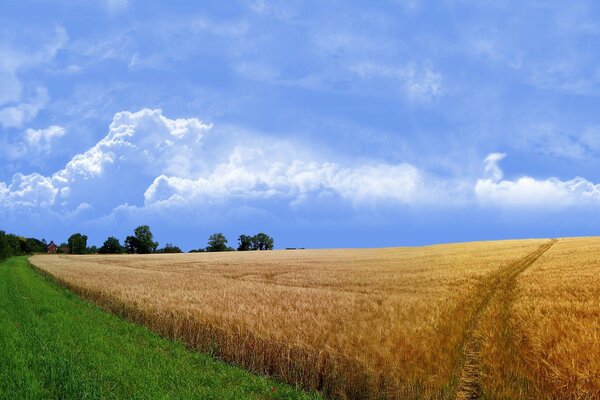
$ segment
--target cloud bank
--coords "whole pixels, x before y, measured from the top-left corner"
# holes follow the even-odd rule
[[[206,135],[216,135],[211,126],[195,118],[185,119],[169,119],[159,110],[144,109],[138,112],[120,112],[115,115],[106,136],[90,149],[73,157],[63,168],[50,176],[16,174],[9,184],[0,183],[0,203],[5,207],[48,207],[65,212],[77,209],[83,204],[88,204],[101,213],[108,213],[119,206],[134,205],[139,207],[180,204],[205,208],[218,204],[249,200],[276,201],[291,205],[310,200],[335,199],[346,203],[352,207],[371,207],[379,205],[404,205],[417,203],[423,196],[423,177],[417,168],[406,163],[392,164],[379,162],[351,165],[313,159],[294,158],[294,151],[281,144],[248,138],[243,144],[233,144],[221,161],[212,154],[214,149],[206,148],[203,140]],[[62,136],[64,132],[61,127],[53,126],[44,130],[26,130],[25,139],[29,145],[47,145],[53,138]]]
[[[352,213],[375,213],[383,208],[392,212],[409,208],[452,208],[459,201],[484,208],[529,208],[548,209],[600,205],[600,186],[580,177],[565,181],[556,178],[538,179],[526,176],[507,180],[499,164],[507,154],[493,152],[485,158],[483,166],[484,177],[471,180],[467,177],[460,177],[451,181],[438,178],[408,163],[387,163],[380,160],[335,162],[276,139],[267,140],[250,135],[233,140],[197,118],[170,119],[159,110],[144,109],[137,112],[119,112],[114,116],[107,135],[87,151],[76,155],[61,169],[50,175],[17,173],[8,184],[0,182],[0,204],[4,212],[17,209],[46,209],[58,214],[71,215],[82,210],[90,211],[94,218],[101,218],[125,210],[172,210],[179,207],[206,212],[219,207],[234,208],[249,205],[270,213],[274,208],[283,207],[289,212],[299,208],[311,210],[329,206],[348,209]],[[24,131],[26,145],[41,151],[66,132],[59,125],[45,129]]]
[[[498,163],[507,155],[500,153],[492,153],[485,158],[484,165],[487,178],[477,180],[474,190],[477,198],[482,205],[503,208],[537,208],[554,209],[572,206],[600,206],[600,184],[596,184],[580,177],[565,181],[555,177],[541,180],[526,176],[513,180],[502,180],[504,174]]]

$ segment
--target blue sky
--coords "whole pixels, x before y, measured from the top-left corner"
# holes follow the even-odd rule
[[[171,242],[187,249],[204,246],[209,233],[223,231],[234,246],[238,234],[264,231],[274,236],[277,247],[345,247],[413,245],[443,242],[506,238],[593,235],[600,233],[600,3],[592,1],[532,1],[404,0],[373,2],[297,1],[166,2],[126,0],[80,1],[51,1],[3,0],[0,9],[0,229],[62,242],[73,232],[87,233],[91,243],[99,245],[109,235],[126,236],[139,224],[150,224],[159,243]]]

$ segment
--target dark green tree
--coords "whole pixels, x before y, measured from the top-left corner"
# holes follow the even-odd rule
[[[153,235],[148,225],[144,225],[137,227],[134,231],[134,236],[128,236],[125,241],[125,248],[128,253],[147,254],[155,252],[158,246],[158,242],[153,242]]]
[[[4,231],[0,231],[0,260],[4,260],[4,259],[9,257],[12,255],[10,251],[9,242],[9,241],[5,232]]]
[[[69,248],[68,244],[63,242],[58,246],[57,253],[60,254],[68,254],[69,252]]]
[[[124,248],[126,253],[130,254],[134,254],[138,252],[138,241],[136,237],[134,236],[127,236],[124,242]]]
[[[155,251],[158,253],[182,253],[182,251],[179,247],[174,245],[170,243],[167,243],[164,247],[157,250]]]
[[[103,244],[98,251],[101,254],[119,254],[124,252],[124,250],[120,243],[118,238],[111,236],[106,239]]]
[[[97,246],[93,245],[92,246],[87,248],[86,250],[86,254],[98,254],[98,250]]]
[[[68,248],[70,254],[85,254],[87,246],[87,236],[77,233],[70,236],[68,240]]]
[[[211,235],[210,236],[208,240],[208,245],[206,249],[207,251],[212,252],[217,252],[226,251],[227,249],[227,242],[228,242],[225,236],[221,233],[215,233]]]
[[[259,233],[254,236],[253,236],[252,240],[253,248],[256,250],[272,250],[274,245],[274,240],[268,235],[264,233]]]
[[[41,241],[37,239],[33,238],[28,238],[26,239],[25,240],[25,247],[24,252],[28,254],[37,253],[44,253],[46,250],[46,245],[45,241]]]
[[[240,251],[244,251],[253,250],[253,244],[252,237],[247,235],[243,234],[239,236],[238,241],[238,246],[237,250]]]

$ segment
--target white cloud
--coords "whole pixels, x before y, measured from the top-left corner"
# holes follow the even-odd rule
[[[74,157],[60,170],[50,176],[16,174],[9,184],[0,183],[0,204],[9,207],[46,207],[66,215],[84,204],[98,216],[111,214],[114,210],[166,209],[179,206],[206,211],[215,206],[231,206],[250,205],[267,210],[274,205],[295,208],[304,205],[315,207],[322,202],[323,206],[352,207],[364,210],[400,206],[440,206],[449,207],[474,202],[473,196],[483,207],[542,207],[546,208],[600,204],[600,186],[581,178],[564,181],[554,178],[540,180],[529,177],[510,180],[504,178],[499,162],[505,157],[505,153],[491,153],[484,160],[485,176],[474,183],[464,178],[439,180],[406,163],[368,162],[331,162],[296,144],[250,134],[227,136],[227,131],[213,131],[212,126],[197,119],[169,119],[159,110],[144,109],[138,112],[120,112],[115,115],[106,136],[90,149]],[[65,134],[61,127],[52,126],[46,129],[25,131],[25,141],[31,146],[45,146]]]
[[[56,206],[64,210],[71,210],[83,203],[96,204],[109,209],[136,198],[143,199],[143,192],[156,176],[163,174],[188,174],[195,161],[194,155],[200,146],[200,139],[209,126],[196,119],[169,119],[163,116],[160,110],[146,110],[135,113],[122,112],[115,115],[108,134],[93,147],[87,151],[72,158],[63,169],[48,177],[44,177],[38,174],[25,175],[17,174],[10,185],[3,184],[0,194],[0,203],[6,204],[25,205]],[[25,140],[32,145],[37,144],[44,145],[48,142],[64,134],[62,128],[56,126],[40,131],[28,130],[25,134]],[[41,196],[34,196],[39,191]]]
[[[571,206],[579,206],[600,205],[600,184],[595,184],[579,176],[566,182],[554,177],[541,180],[530,177],[522,177],[515,180],[502,180],[503,173],[497,163],[504,158],[505,154],[499,153],[492,153],[486,157],[484,162],[487,178],[477,180],[474,190],[478,200],[482,205],[503,208],[530,208],[541,207],[550,209]]]
[[[498,164],[501,160],[505,158],[506,154],[504,153],[491,153],[485,158],[484,163],[484,169],[487,177],[493,181],[499,181],[503,176],[503,172],[500,168]]]
[[[55,125],[53,125],[45,129],[28,129],[22,134],[27,148],[35,153],[47,153],[51,150],[53,142],[57,139],[65,135],[65,131],[63,127]]]
[[[11,208],[16,207],[49,206],[53,206],[57,191],[50,178],[45,177],[39,174],[35,174],[25,175],[18,173],[13,178],[11,182],[8,186],[4,183],[0,181],[0,205]]]
[[[49,101],[49,97],[46,89],[42,87],[38,87],[34,96],[28,100],[15,105],[0,109],[0,124],[5,128],[19,128],[36,117],[40,110],[44,108]]]
[[[287,162],[269,160],[265,150],[236,147],[226,163],[216,165],[213,172],[207,177],[196,179],[170,177],[162,175],[155,179],[144,195],[147,204],[165,201],[185,199],[192,202],[198,202],[202,200],[214,200],[221,201],[233,198],[254,199],[284,198],[291,202],[300,201],[308,196],[338,196],[356,206],[363,205],[372,205],[383,202],[391,202],[395,204],[406,204],[415,202],[420,195],[421,176],[417,169],[407,164],[390,165],[381,164],[353,167],[343,166],[333,163],[308,162],[299,160],[291,160]]]
[[[25,123],[35,118],[39,111],[45,107],[49,99],[48,91],[43,87],[38,87],[24,98],[23,91],[23,85],[18,76],[20,70],[35,67],[45,63],[53,59],[58,51],[64,46],[68,38],[66,31],[61,26],[55,30],[55,36],[46,42],[39,48],[33,51],[15,50],[14,45],[0,42],[0,52],[2,56],[0,63],[0,105],[0,124],[6,128],[20,128]]]
[[[107,213],[122,205],[150,206],[162,203],[178,203],[208,207],[213,203],[275,200],[291,205],[322,199],[338,199],[351,206],[367,207],[386,204],[413,204],[425,198],[424,179],[416,168],[408,164],[366,163],[359,165],[348,165],[318,160],[307,155],[306,151],[278,141],[247,137],[231,149],[225,146],[226,161],[219,161],[212,148],[206,149],[202,139],[212,127],[197,119],[168,119],[158,110],[145,109],[136,113],[122,112],[115,115],[107,135],[89,150],[72,158],[63,169],[46,178],[38,174],[26,175],[17,174],[10,185],[0,185],[0,201],[4,204],[52,206],[65,212],[72,210],[84,203],[92,205],[96,211]],[[27,139],[33,143],[49,141],[65,133],[60,127],[51,127],[45,130],[27,131]],[[209,143],[223,145],[218,139]]]

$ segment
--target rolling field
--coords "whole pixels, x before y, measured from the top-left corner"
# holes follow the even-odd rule
[[[63,256],[32,256],[32,263],[84,297],[109,310],[143,324],[162,335],[183,340],[189,346],[254,371],[320,391],[328,397],[358,399],[393,398],[433,399],[474,398],[600,398],[600,238],[482,242],[411,248],[208,253],[172,255]]]
[[[287,399],[307,400],[317,398],[285,385],[214,360],[203,354],[187,350],[184,345],[162,338],[143,327],[125,321],[81,300],[71,292],[59,287],[33,270],[24,257],[16,257],[0,262],[0,399],[228,399],[232,400]]]

